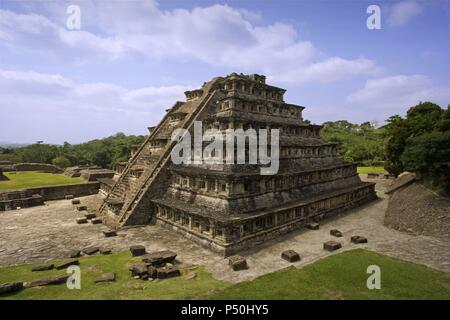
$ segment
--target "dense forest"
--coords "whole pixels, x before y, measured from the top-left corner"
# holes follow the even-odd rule
[[[113,168],[115,164],[119,162],[128,161],[131,151],[131,146],[143,143],[145,136],[128,136],[122,133],[118,133],[112,136],[79,144],[70,144],[66,142],[62,145],[52,145],[41,143],[32,144],[24,147],[16,148],[0,148],[0,160],[9,160],[15,163],[26,162],[45,163],[54,164],[63,168],[74,165],[85,164],[96,165],[105,168]]]
[[[416,172],[434,187],[448,190],[450,186],[450,111],[430,102],[424,102],[410,108],[405,117],[395,115],[389,118],[384,126],[379,127],[369,122],[354,124],[344,120],[324,123],[321,135],[324,141],[341,143],[341,154],[345,160],[368,166],[384,166],[387,171],[397,175],[406,170]],[[73,165],[84,164],[96,165],[105,168],[113,168],[116,163],[129,160],[132,145],[141,144],[144,140],[145,136],[128,136],[121,133],[112,136],[79,144],[70,144],[66,142],[61,146],[39,143],[17,148],[0,148],[0,160],[9,160],[16,163],[23,162],[52,163],[63,168]]]

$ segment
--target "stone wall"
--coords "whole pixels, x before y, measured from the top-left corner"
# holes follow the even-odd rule
[[[7,177],[3,174],[3,170],[0,166],[0,181],[4,181],[9,180],[8,177]]]
[[[89,183],[70,185],[66,185],[42,187],[33,188],[18,190],[14,190],[0,191],[0,211],[7,210],[15,208],[15,203],[20,203],[22,200],[22,207],[31,206],[34,202],[29,205],[25,205],[29,199],[40,197],[38,198],[43,201],[64,199],[66,195],[72,195],[75,197],[85,196],[98,193],[100,182],[89,182]]]
[[[14,170],[19,171],[37,171],[49,173],[62,173],[63,171],[62,169],[54,165],[49,164],[35,163],[19,163],[13,165]]]

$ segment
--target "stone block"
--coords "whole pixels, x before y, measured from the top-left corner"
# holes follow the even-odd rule
[[[235,255],[236,256],[229,257],[229,264],[234,271],[237,271],[247,269],[248,267],[246,260],[246,259],[241,256]]]
[[[117,232],[114,230],[105,230],[107,231],[103,231],[104,236],[107,237],[113,237],[117,236]]]
[[[94,213],[87,213],[83,216],[85,216],[85,218],[89,220],[94,219],[96,218],[96,214]]]
[[[378,178],[379,177],[379,173],[368,173],[367,176],[367,178]]]
[[[77,218],[76,221],[77,224],[84,224],[88,223],[88,220],[85,218]]]
[[[355,235],[357,236],[352,236],[351,238],[351,242],[357,244],[367,243],[368,242],[367,238],[364,238],[366,237]]]
[[[66,282],[70,275],[60,275],[56,276],[52,276],[32,281],[28,283],[27,282],[27,287],[33,287],[50,285],[57,284],[61,284]]]
[[[65,195],[65,199],[68,200],[70,200],[74,198],[74,195]]]
[[[0,295],[4,295],[14,293],[19,291],[23,289],[23,283],[21,282],[16,282],[12,283],[8,283],[0,284]]]
[[[83,249],[83,253],[87,255],[92,255],[98,252],[99,251],[99,247],[90,247]]]
[[[78,199],[74,199],[70,202],[74,205],[77,205],[81,203],[82,202]]]
[[[165,267],[157,268],[157,278],[159,279],[163,279],[175,277],[180,276],[181,274],[180,270],[176,267],[174,266],[170,267],[166,266]]]
[[[133,277],[137,277],[135,276],[141,277],[144,275],[149,273],[147,264],[141,263],[143,264],[139,264],[131,266],[129,269],[131,272]]]
[[[75,265],[79,265],[79,261],[77,259],[74,259],[67,261],[60,264],[55,267],[57,270],[65,269],[69,267],[70,266]]]
[[[45,271],[54,269],[54,264],[49,264],[45,265],[42,265],[34,267],[33,267],[31,271],[34,272],[41,271]]]
[[[103,274],[102,275],[98,277],[93,281],[96,283],[110,282],[115,281],[116,276],[114,272],[111,272]]]
[[[328,241],[323,244],[323,248],[328,251],[334,251],[341,248],[342,247],[341,243],[334,241]]]
[[[319,228],[319,224],[315,222],[311,222],[313,223],[309,223],[305,226],[309,229],[312,230],[318,230]]]
[[[105,255],[111,254],[112,250],[108,248],[100,248],[99,250],[100,254]]]
[[[133,257],[134,256],[141,256],[145,254],[146,252],[146,250],[144,246],[140,245],[135,245],[130,247],[130,251]]]
[[[86,211],[87,210],[87,206],[83,205],[78,206],[76,207],[77,211]]]
[[[332,229],[331,231],[330,229],[330,235],[337,237],[341,237],[343,236],[342,232],[336,229]]]
[[[300,257],[298,253],[296,251],[292,250],[285,250],[287,251],[283,251],[281,255],[282,259],[283,259],[289,262],[295,262],[300,261]]]
[[[142,256],[142,261],[146,263],[149,263],[155,266],[160,265],[166,263],[173,263],[177,255],[175,252],[167,250],[163,250],[165,251],[161,251],[149,253]]]
[[[95,218],[91,220],[91,223],[94,224],[102,224],[102,219],[100,218]]]
[[[80,250],[72,250],[68,253],[68,257],[71,258],[75,258],[80,257],[81,254]]]
[[[148,269],[148,274],[150,278],[152,278],[156,279],[157,277],[157,268],[153,266],[149,265],[147,269]]]

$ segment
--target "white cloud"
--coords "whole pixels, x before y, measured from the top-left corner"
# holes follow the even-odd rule
[[[402,1],[395,4],[388,8],[388,16],[387,21],[388,25],[393,27],[400,26],[404,25],[411,21],[414,17],[418,16],[422,11],[421,6],[417,2],[413,1]]]
[[[56,74],[44,74],[31,71],[0,70],[0,109],[2,113],[2,127],[0,140],[13,141],[32,141],[44,137],[58,137],[58,141],[51,142],[74,141],[84,141],[90,139],[98,138],[98,131],[109,135],[119,131],[137,134],[145,134],[145,127],[157,124],[167,110],[178,100],[184,101],[183,92],[192,88],[185,86],[175,86],[149,87],[131,90],[110,83],[80,83]]]
[[[0,37],[8,45],[66,57],[67,59],[86,63],[95,59],[108,61],[131,56],[137,54],[152,61],[167,60],[185,61],[196,60],[212,65],[231,68],[239,72],[264,73],[271,79],[292,84],[302,84],[308,82],[324,82],[337,81],[359,75],[375,75],[377,71],[375,62],[363,57],[358,58],[330,56],[323,53],[310,42],[300,38],[292,25],[283,23],[275,23],[268,25],[255,24],[259,14],[245,10],[233,8],[227,5],[214,5],[207,7],[197,7],[191,10],[179,9],[168,11],[161,11],[155,1],[139,1],[130,6],[121,1],[108,2],[104,1],[83,1],[79,3],[82,15],[82,31],[69,31],[65,29],[65,5],[55,2],[45,2],[48,12],[48,17],[34,14],[18,14],[10,11],[0,10]]]
[[[346,100],[348,106],[352,106],[359,109],[369,110],[373,114],[381,115],[380,113],[384,115],[383,119],[390,115],[397,114],[403,114],[409,107],[413,106],[422,101],[432,101],[445,108],[450,101],[450,84],[442,87],[434,85],[432,80],[428,77],[424,75],[398,75],[383,78],[367,80],[363,88],[349,95]]]

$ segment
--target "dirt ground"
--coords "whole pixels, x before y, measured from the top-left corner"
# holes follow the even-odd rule
[[[14,211],[0,212],[0,266],[5,266],[35,262],[41,262],[66,257],[68,251],[93,246],[106,247],[116,251],[128,250],[129,246],[139,244],[146,246],[147,252],[168,249],[178,253],[177,260],[183,263],[205,265],[207,270],[213,274],[215,278],[235,282],[243,281],[293,265],[280,258],[281,252],[288,249],[293,249],[301,255],[301,261],[293,264],[299,268],[332,254],[323,249],[323,241],[336,240],[342,243],[343,248],[336,252],[360,247],[446,271],[450,271],[450,238],[446,237],[441,238],[403,233],[384,226],[383,221],[388,201],[384,192],[387,180],[383,179],[370,179],[377,182],[377,191],[379,200],[331,219],[322,222],[319,230],[300,230],[240,254],[247,258],[249,270],[234,272],[229,268],[227,259],[199,246],[178,234],[158,226],[145,226],[126,229],[118,232],[119,237],[105,238],[101,231],[107,229],[105,225],[76,224],[75,219],[83,214],[76,212],[70,200],[51,201],[44,206],[23,209]],[[352,235],[362,235],[368,238],[368,244],[356,245],[349,242]],[[83,203],[92,206],[99,199],[95,196],[80,198]],[[335,238],[329,234],[330,229],[339,229],[343,234],[343,238]]]

